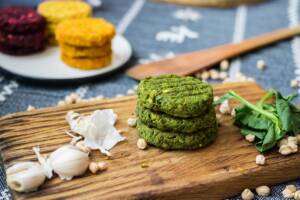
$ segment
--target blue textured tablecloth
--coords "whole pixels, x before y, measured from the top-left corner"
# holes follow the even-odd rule
[[[239,41],[245,38],[299,23],[300,9],[300,0],[272,0],[262,4],[251,6],[241,6],[237,8],[227,9],[201,8],[188,8],[180,6],[147,2],[140,0],[103,0],[103,6],[94,11],[94,15],[103,17],[114,23],[130,42],[134,50],[134,54],[128,66],[138,62],[142,62],[183,52],[207,48],[226,43]],[[128,89],[133,87],[137,82],[127,77],[122,70],[108,77],[104,77],[89,83],[80,83],[69,85],[57,85],[56,83],[42,84],[35,82],[26,82],[7,76],[0,72],[0,115],[26,110],[28,105],[39,107],[53,106],[71,92],[86,91],[82,94],[87,97],[102,95],[110,97],[120,94],[125,94]],[[232,77],[239,71],[253,78],[266,89],[273,87],[286,94],[300,91],[290,88],[290,80],[296,78],[300,79],[300,38],[294,38],[246,55],[234,61],[230,73]],[[10,199],[11,196],[4,182],[4,173],[2,168],[0,174],[1,179],[0,186],[0,199]],[[285,184],[272,187],[272,196],[264,198],[258,197],[256,199],[283,199],[281,192]],[[0,6],[21,2],[27,4],[37,3],[38,0],[30,1],[0,0]],[[265,60],[267,67],[263,72],[257,70],[255,62],[259,59]],[[177,29],[189,29],[188,33],[178,32]],[[300,180],[294,182],[300,189]],[[172,38],[178,42],[169,42]],[[164,39],[168,41],[160,41]]]

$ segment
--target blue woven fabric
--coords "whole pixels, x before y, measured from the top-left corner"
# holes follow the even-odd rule
[[[134,51],[133,57],[124,69],[134,64],[149,58],[157,56],[163,57],[167,55],[207,48],[234,41],[234,33],[241,28],[236,26],[237,17],[239,12],[239,8],[224,9],[204,8],[189,8],[202,17],[196,21],[186,21],[175,18],[174,13],[179,10],[185,9],[185,7],[174,5],[146,2],[124,32],[125,37],[129,40],[133,47]],[[107,97],[111,97],[120,94],[125,94],[128,89],[133,88],[138,82],[129,78],[124,74],[124,70],[121,70],[107,77],[102,77],[92,82],[84,83],[76,83],[69,85],[65,85],[53,83],[44,84],[33,82],[27,82],[15,79],[0,72],[0,94],[4,94],[5,100],[2,101],[0,96],[0,115],[2,116],[7,114],[25,110],[29,104],[37,107],[43,107],[56,105],[58,101],[64,98],[68,94],[77,90],[79,87],[86,86],[87,90],[85,97],[93,97],[101,94]],[[281,91],[285,94],[299,91],[290,88],[290,80],[297,77],[296,71],[297,65],[294,58],[298,56],[296,45],[292,48],[296,40],[287,40],[248,54],[240,58],[240,66],[241,72],[256,79],[257,82],[267,89],[272,87]],[[273,0],[266,3],[257,5],[244,7],[244,11],[246,10],[244,33],[242,37],[246,38],[288,26],[294,21],[299,21],[300,12],[299,9],[300,0]],[[126,0],[104,0],[102,7],[94,11],[94,16],[104,17],[116,25],[119,25],[122,20],[128,13],[133,4],[138,1]],[[197,38],[187,38],[181,43],[164,42],[156,40],[157,34],[162,31],[170,31],[172,26],[183,26],[198,34]],[[0,199],[11,199],[4,181],[4,173],[1,167],[0,174]],[[280,184],[272,188],[272,196],[263,198],[257,196],[256,199],[283,199],[281,192],[286,184]],[[17,4],[20,2],[32,5],[36,5],[38,1],[30,1],[12,0],[10,1],[0,0],[0,5]],[[256,67],[256,61],[259,59],[264,59],[267,65],[265,71],[259,71]],[[300,188],[300,181],[291,182]],[[12,92],[7,92],[8,85]],[[291,5],[297,5],[298,7],[291,8]]]

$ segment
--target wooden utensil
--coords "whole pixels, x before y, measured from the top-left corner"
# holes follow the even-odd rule
[[[127,71],[128,76],[137,79],[142,79],[148,76],[156,76],[164,74],[190,75],[196,72],[204,70],[220,62],[225,59],[228,59],[264,46],[269,45],[278,41],[286,39],[300,34],[300,25],[295,27],[282,29],[269,33],[258,36],[248,39],[236,44],[227,44],[220,46],[199,51],[192,52],[178,55],[173,58],[149,63],[150,64],[143,64],[135,66],[131,68]]]
[[[294,179],[299,177],[300,156],[299,152],[289,156],[282,156],[276,151],[272,151],[265,154],[267,161],[267,166],[257,166],[254,159],[258,153],[254,145],[248,142],[241,136],[237,127],[233,126],[232,116],[224,116],[222,124],[219,129],[219,134],[215,142],[206,148],[190,151],[166,151],[150,146],[145,151],[137,149],[136,142],[138,138],[136,129],[127,126],[127,120],[135,110],[136,96],[131,96],[105,100],[82,103],[64,106],[40,109],[32,111],[13,114],[0,118],[0,145],[3,161],[6,167],[18,161],[30,160],[37,161],[31,148],[35,146],[40,146],[42,154],[48,154],[63,145],[69,143],[71,138],[64,132],[69,129],[64,117],[70,109],[83,114],[87,114],[97,109],[112,108],[118,115],[117,128],[127,130],[123,134],[128,140],[116,145],[111,152],[113,158],[107,159],[97,151],[92,151],[91,160],[96,161],[103,161],[108,163],[108,170],[97,174],[87,173],[80,177],[76,177],[70,181],[62,181],[57,176],[48,181],[37,191],[29,193],[13,193],[14,199],[27,199],[36,200],[63,199],[82,200],[99,199],[103,200],[120,199],[124,200],[131,199],[168,199],[172,200],[189,199],[203,199],[207,200],[224,199],[238,194],[245,188],[254,188],[260,185],[270,185]],[[265,94],[264,90],[253,82],[239,83],[218,84],[214,86],[214,94],[220,96],[231,89],[253,103]]]

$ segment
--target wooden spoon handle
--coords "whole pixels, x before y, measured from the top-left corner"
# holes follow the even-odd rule
[[[220,62],[225,59],[233,58],[239,55],[253,50],[276,42],[282,40],[295,36],[300,34],[300,25],[295,27],[287,28],[276,31],[251,38],[245,40],[239,43],[233,44],[227,44],[212,48],[178,55],[174,58],[157,61],[146,64],[138,65],[129,69],[127,72],[128,75],[136,79],[142,79],[148,76],[156,76],[166,74],[175,74],[183,76],[193,74],[196,72],[204,70]]]
[[[287,39],[293,36],[298,35],[300,34],[300,26],[296,26],[296,27],[281,29],[277,31],[265,34],[251,38],[245,40],[239,43],[233,45],[231,51],[228,51],[229,55],[230,56],[234,56],[262,47],[276,42],[282,40]]]

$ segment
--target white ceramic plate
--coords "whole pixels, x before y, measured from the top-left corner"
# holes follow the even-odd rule
[[[112,64],[102,69],[92,70],[80,70],[69,66],[63,63],[60,58],[60,52],[58,47],[49,47],[44,51],[40,53],[35,54],[26,56],[13,56],[0,53],[0,65],[4,70],[16,75],[23,77],[32,79],[47,80],[66,80],[83,79],[101,75],[105,74],[119,68],[123,65],[130,59],[132,52],[132,48],[127,39],[120,35],[116,35],[112,42],[113,55]]]

